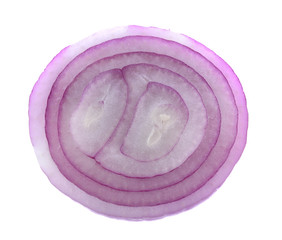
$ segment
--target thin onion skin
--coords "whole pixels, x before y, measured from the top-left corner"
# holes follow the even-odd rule
[[[245,96],[238,78],[228,64],[213,52],[203,45],[184,35],[152,27],[126,26],[97,33],[62,50],[50,63],[46,68],[35,85],[30,96],[29,109],[29,126],[31,140],[41,168],[54,186],[71,198],[97,213],[111,217],[132,220],[151,220],[174,214],[192,208],[207,198],[221,186],[230,173],[242,154],[246,143],[248,123],[248,115]],[[193,95],[198,107],[191,112],[188,107],[189,115],[188,125],[194,120],[199,122],[198,129],[199,139],[194,148],[183,155],[184,160],[172,162],[160,159],[146,162],[130,160],[124,160],[104,162],[108,155],[107,148],[101,150],[94,156],[89,156],[81,151],[70,134],[70,116],[74,110],[71,106],[79,103],[81,95],[89,82],[96,76],[112,69],[116,69],[124,75],[129,74],[134,65],[143,69],[158,69],[155,71],[170,71],[175,79],[180,78],[187,81],[187,88]],[[122,120],[115,122],[114,128],[117,133]],[[103,140],[108,147],[114,137]],[[175,149],[181,144],[181,139],[177,142]],[[195,112],[202,112],[201,117],[197,116]],[[168,154],[176,154],[172,149]],[[203,119],[201,127],[199,119]],[[121,165],[125,161],[126,167]],[[168,167],[164,168],[164,162]]]

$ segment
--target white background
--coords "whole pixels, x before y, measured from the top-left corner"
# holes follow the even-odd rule
[[[282,46],[282,18],[280,1],[269,0],[265,1],[202,1],[198,0],[188,1],[160,1],[156,0],[130,1],[115,0],[109,1],[49,1],[11,1],[5,0],[0,2],[0,94],[0,122],[1,159],[0,172],[0,239],[126,239],[218,239],[282,239],[282,156],[281,152],[282,144],[282,96]],[[156,221],[133,222],[111,219],[95,214],[71,200],[52,186],[39,167],[29,139],[28,126],[28,99],[32,88],[40,74],[53,57],[63,48],[99,30],[129,24],[159,27],[186,34],[209,47],[229,63],[240,79],[248,101],[249,119],[248,143],[242,157],[225,183],[211,198],[190,211]]]

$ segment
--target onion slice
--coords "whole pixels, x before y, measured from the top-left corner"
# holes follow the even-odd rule
[[[248,115],[244,93],[238,78],[227,64],[213,52],[201,44],[186,36],[157,28],[148,28],[136,26],[128,26],[104,31],[91,36],[62,50],[47,67],[35,85],[30,97],[29,110],[29,123],[31,140],[41,168],[54,186],[70,197],[93,211],[107,216],[132,220],[154,219],[177,213],[191,208],[210,196],[224,182],[239,159],[246,144],[248,121]]]

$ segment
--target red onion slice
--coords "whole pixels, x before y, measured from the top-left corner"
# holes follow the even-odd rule
[[[75,200],[94,211],[112,217],[128,219],[153,219],[176,213],[191,208],[208,197],[223,183],[242,154],[246,141],[248,118],[245,98],[240,82],[230,67],[220,58],[207,48],[186,36],[155,28],[146,28],[135,26],[129,26],[98,33],[78,43],[68,47],[55,57],[45,70],[36,84],[31,94],[29,110],[31,139],[41,167],[52,183],[60,190]]]

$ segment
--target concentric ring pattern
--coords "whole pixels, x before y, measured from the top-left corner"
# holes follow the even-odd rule
[[[248,117],[245,96],[239,80],[230,67],[219,57],[205,46],[186,36],[161,29],[135,26],[128,26],[100,32],[62,50],[49,64],[35,85],[30,97],[29,111],[31,140],[41,167],[53,185],[71,198],[98,213],[112,217],[133,220],[155,219],[189,209],[210,196],[225,180],[240,157],[246,144]]]

